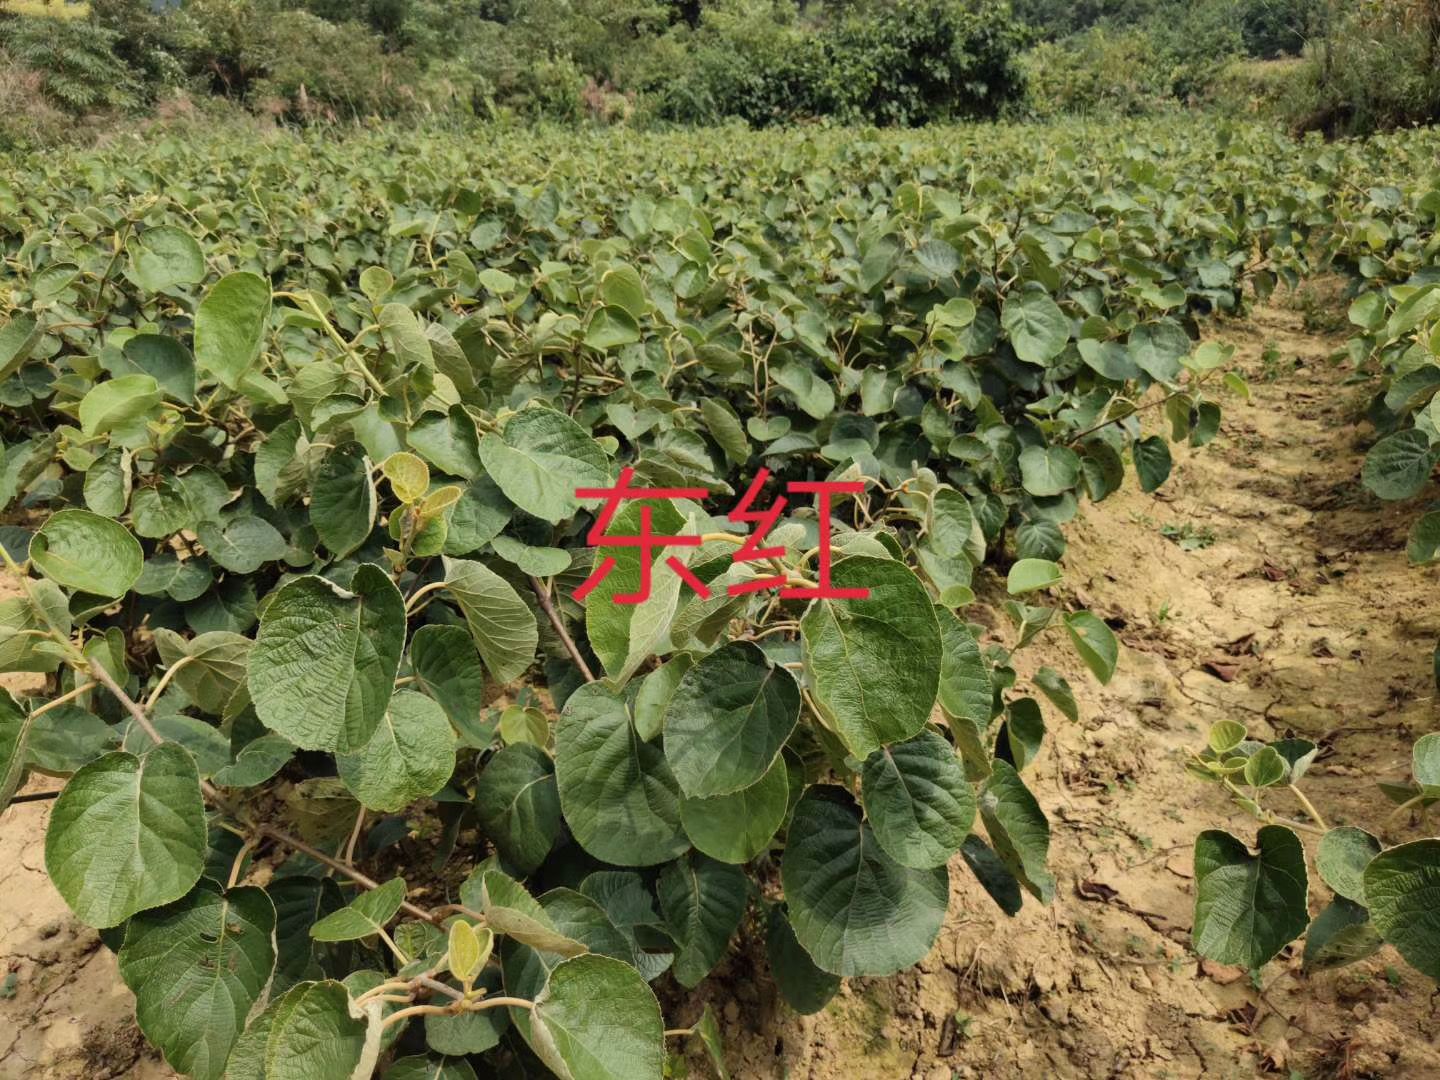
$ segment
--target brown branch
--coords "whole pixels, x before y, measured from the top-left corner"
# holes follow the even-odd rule
[[[595,682],[596,678],[566,629],[558,612],[554,606],[548,591],[538,577],[531,575],[530,580],[538,601],[560,638],[570,656],[581,672],[587,682]]]

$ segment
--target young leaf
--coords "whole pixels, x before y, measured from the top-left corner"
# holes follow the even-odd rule
[[[1007,577],[1007,592],[1011,595],[1018,595],[1054,586],[1060,582],[1062,574],[1058,565],[1046,559],[1019,559],[1012,566]]]
[[[40,572],[61,586],[110,599],[122,597],[137,581],[143,568],[144,558],[139,542],[123,525],[84,509],[66,509],[53,514],[30,540],[29,558]]]
[[[684,673],[667,707],[663,735],[666,760],[687,797],[696,798],[735,793],[758,783],[770,769],[799,719],[800,692],[793,676],[784,668],[774,665],[755,643],[736,641],[708,655]]]
[[[493,950],[494,940],[493,932],[487,927],[483,927],[477,932],[476,928],[462,919],[458,919],[450,925],[448,938],[447,963],[452,975],[466,987],[471,986],[479,975]]]
[[[265,891],[251,886],[222,891],[218,885],[203,878],[187,896],[166,907],[138,914],[129,922],[118,958],[121,977],[136,996],[137,1022],[148,1040],[162,1051],[171,1067],[198,1080],[215,1080],[221,1076],[231,1049],[243,1029],[250,1010],[263,993],[275,963],[275,910]]]
[[[168,742],[139,757],[122,751],[108,754],[76,772],[54,803],[45,840],[45,867],[57,890],[82,922],[100,929],[114,926],[138,912],[179,899],[192,888],[202,873],[207,845],[205,814],[195,762],[187,750]]]
[[[373,564],[362,564],[355,573],[349,592],[318,576],[297,577],[279,588],[266,606],[249,663],[248,687],[258,716],[266,726],[306,749],[353,753],[366,745],[382,721],[392,693],[405,635],[404,601],[389,576]]]
[[[948,873],[945,867],[916,871],[896,864],[881,848],[847,792],[836,786],[816,785],[804,793],[792,816],[781,872],[791,925],[800,944],[819,967],[841,976],[889,975],[915,964],[926,955],[941,929],[948,903]]]
[[[814,684],[813,693],[852,754],[863,758],[885,743],[903,740],[917,733],[927,722],[936,699],[942,656],[939,624],[932,604],[917,576],[900,562],[869,556],[851,556],[835,563],[831,580],[836,588],[869,588],[869,597],[862,600],[814,600],[801,621],[808,670]]]
[[[1258,969],[1304,931],[1308,923],[1308,882],[1303,848],[1295,834],[1284,826],[1263,826],[1257,835],[1258,854],[1252,855],[1242,841],[1220,830],[1202,831],[1195,845],[1196,894],[1193,936],[1195,951],[1213,961]]]

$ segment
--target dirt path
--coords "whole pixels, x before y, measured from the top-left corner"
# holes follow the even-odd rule
[[[1405,776],[1413,738],[1437,727],[1428,659],[1440,622],[1430,604],[1430,576],[1405,566],[1403,539],[1416,508],[1378,504],[1358,484],[1357,394],[1324,359],[1339,342],[1306,334],[1296,313],[1264,308],[1247,324],[1222,327],[1216,335],[1236,343],[1254,390],[1253,403],[1227,405],[1222,435],[1204,451],[1178,451],[1175,474],[1156,498],[1128,488],[1095,508],[1072,530],[1065,577],[1073,599],[1108,619],[1128,646],[1111,686],[1099,689],[1061,641],[1020,654],[1027,671],[1046,663],[1067,675],[1081,699],[1078,725],[1047,713],[1054,737],[1028,776],[1052,823],[1057,901],[1006,920],[961,866],[954,869],[951,917],[938,945],[917,970],[890,980],[854,980],[822,1015],[799,1019],[775,1001],[759,940],[743,940],[734,959],[700,988],[722,1011],[732,1075],[739,1078],[1145,1077],[1247,1077],[1296,1069],[1305,1077],[1440,1077],[1439,1024],[1427,983],[1386,952],[1354,968],[1306,979],[1296,957],[1271,963],[1262,992],[1240,970],[1197,964],[1187,950],[1191,917],[1191,841],[1202,828],[1254,829],[1216,791],[1186,775],[1182,762],[1218,718],[1242,719],[1256,736],[1304,735],[1325,747],[1308,789],[1331,823],[1375,824],[1387,809],[1372,780]],[[0,1079],[168,1075],[130,1032],[129,997],[94,934],[75,926],[42,873],[45,803],[12,808],[0,829],[0,976],[17,975],[0,989]],[[999,611],[980,608],[977,614],[1004,635]],[[1314,883],[1312,911],[1329,899]],[[1278,348],[1278,362],[1263,360],[1267,342]],[[698,1058],[690,1075],[710,1075]]]

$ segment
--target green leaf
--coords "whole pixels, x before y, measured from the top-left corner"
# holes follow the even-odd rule
[[[1408,963],[1430,979],[1440,981],[1440,839],[1431,838],[1400,845],[1375,856],[1364,871],[1364,893],[1373,924],[1385,941],[1394,947]]]
[[[1308,922],[1308,883],[1303,846],[1290,829],[1271,825],[1260,828],[1257,839],[1259,853],[1252,855],[1243,842],[1223,831],[1209,829],[1198,836],[1195,848],[1196,901],[1193,928],[1193,945],[1199,954],[1217,962],[1259,969],[1306,929]]]
[[[712,1005],[707,1003],[700,1017],[692,1027],[693,1036],[698,1037],[707,1054],[719,1080],[731,1080],[725,1064],[725,1056],[724,1045],[719,1023]]]
[[[1011,595],[1018,595],[1051,587],[1059,583],[1062,578],[1062,573],[1058,565],[1048,560],[1031,558],[1019,560],[1011,566],[1007,579],[1007,592]]]
[[[364,544],[373,531],[377,518],[378,500],[372,476],[372,463],[359,443],[348,442],[329,451],[315,476],[310,503],[311,521],[321,541],[336,558],[344,558]]]
[[[650,305],[645,294],[644,285],[639,273],[633,266],[623,263],[616,263],[607,269],[600,278],[599,293],[605,304],[622,309],[638,320],[642,319],[650,312]]]
[[[18,371],[30,356],[45,334],[45,329],[34,316],[16,312],[0,330],[0,381],[7,380]]]
[[[225,275],[210,288],[195,314],[194,346],[196,363],[199,369],[213,375],[228,389],[237,390],[258,359],[271,308],[272,298],[269,282],[257,275],[246,271]]]
[[[1382,438],[1368,453],[1362,469],[1362,480],[1366,488],[1383,500],[1398,500],[1413,497],[1424,487],[1440,458],[1440,448],[1431,447],[1428,436],[1418,428],[1410,428]]]
[[[1415,781],[1423,787],[1440,787],[1440,733],[1430,733],[1417,739],[1412,749],[1412,770]]]
[[[1030,495],[1040,497],[1056,496],[1073,489],[1080,479],[1080,457],[1067,447],[1049,447],[1031,446],[1022,451],[1019,457],[1019,465],[1024,488]]]
[[[1034,674],[1033,681],[1051,703],[1071,722],[1078,722],[1079,712],[1073,690],[1067,680],[1049,667],[1042,667]]]
[[[977,803],[950,742],[930,731],[923,731],[912,739],[878,749],[868,757],[861,768],[862,796],[866,817],[882,849],[900,865],[916,869],[928,869],[945,865],[959,850],[974,821]]]
[[[785,1002],[799,1014],[808,1015],[820,1012],[839,990],[841,978],[818,967],[800,944],[784,908],[778,904],[771,907],[767,918],[766,945],[772,975]]]
[[[269,1025],[261,1074],[265,1080],[317,1080],[334,1077],[367,1076],[373,1071],[373,1058],[369,1068],[361,1068],[367,1053],[367,1035],[370,1024],[352,1014],[349,995],[343,984],[333,981],[299,983],[279,1001]],[[378,1029],[372,1053],[378,1050]]]
[[[54,513],[30,540],[29,559],[41,573],[61,586],[107,598],[120,598],[138,581],[145,559],[140,544],[123,525],[85,510],[67,509]]]
[[[1273,747],[1263,746],[1246,760],[1244,771],[1245,782],[1254,788],[1267,787],[1279,783],[1285,779],[1288,773],[1288,767],[1282,757]]]
[[[132,373],[99,383],[87,393],[78,406],[78,415],[83,433],[94,438],[116,430],[122,438],[138,432],[143,434],[145,423],[151,417],[157,415],[162,397],[159,385],[150,375]]]
[[[1042,289],[1028,288],[1022,292],[1009,294],[1004,303],[1001,319],[1002,326],[1018,358],[1027,363],[1045,366],[1063,352],[1070,336],[1070,322],[1050,295]]]
[[[1362,905],[1366,904],[1364,873],[1370,861],[1382,851],[1382,845],[1373,835],[1357,827],[1346,826],[1331,829],[1322,837],[1316,853],[1316,866],[1324,882],[1340,896]]]
[[[683,675],[667,707],[663,734],[666,759],[685,796],[697,798],[734,793],[756,784],[771,768],[799,719],[800,691],[793,676],[785,668],[774,665],[756,644],[737,640],[704,657]]]
[[[389,576],[373,564],[362,564],[355,573],[349,592],[318,576],[297,577],[275,591],[264,611],[249,665],[248,687],[259,719],[268,727],[305,749],[353,752],[365,746],[381,722],[390,699],[404,643],[405,625],[404,601]]]
[[[697,849],[719,861],[738,864],[747,862],[767,850],[784,819],[789,803],[789,784],[785,762],[777,759],[756,783],[739,791],[707,798],[682,798],[680,806],[681,821],[686,833]]]
[[[1067,633],[1073,646],[1091,672],[1102,685],[1109,683],[1117,666],[1119,654],[1119,643],[1112,631],[1103,621],[1090,612],[1080,611],[1067,614],[1064,618]]]
[[[198,1080],[217,1080],[222,1074],[232,1047],[244,1028],[250,1010],[263,994],[275,964],[275,908],[262,888],[245,887],[222,891],[217,884],[203,879],[186,897],[169,906],[136,915],[128,924],[118,960],[121,977],[136,996],[136,1016],[139,1027],[149,1041],[160,1049],[171,1067]]]
[[[733,410],[717,398],[705,397],[700,402],[701,414],[707,430],[724,452],[728,460],[735,465],[742,465],[749,459],[751,451],[745,431]]]
[[[1369,912],[1362,906],[1341,896],[1337,898],[1312,921],[1306,933],[1302,970],[1307,974],[1342,967],[1372,955],[1384,945],[1384,941],[1371,923]]]
[[[580,845],[594,857],[619,866],[648,866],[671,860],[690,846],[679,821],[679,789],[660,748],[639,739],[623,701],[600,682],[583,686],[569,698],[555,728],[557,782],[563,815]]]
[[[581,1080],[659,1080],[664,1069],[663,1020],[658,1001],[639,973],[627,964],[608,957],[590,954],[559,963],[551,972],[530,1016],[532,1046],[543,1062],[560,1076]]]
[[[1412,524],[1407,542],[1407,559],[1412,566],[1426,564],[1434,561],[1440,554],[1440,512],[1432,511],[1424,514]]]
[[[203,280],[206,274],[205,260],[198,244],[184,229],[171,225],[161,225],[148,228],[128,245],[132,265],[131,275],[138,286],[146,292],[155,293],[167,291],[183,285],[193,285]]]
[[[174,901],[188,893],[202,873],[207,845],[205,815],[196,766],[188,751],[168,742],[140,757],[124,752],[113,752],[83,767],[72,777],[54,803],[45,841],[45,867],[57,890],[82,922],[99,929],[117,925],[138,912]]]
[[[725,954],[730,938],[738,928],[747,906],[748,886],[746,875],[740,868],[717,861],[697,852],[691,852],[662,869],[657,884],[657,892],[668,930],[676,945],[673,973],[682,986],[691,989],[704,979]]]
[[[193,404],[195,399],[195,363],[188,349],[177,340],[157,333],[140,333],[126,341],[122,348],[122,362],[113,369],[116,375],[141,374],[153,377],[164,395],[181,404]]]
[[[406,437],[408,445],[443,473],[471,481],[482,474],[478,434],[473,420],[462,406],[454,406],[445,414],[433,413],[423,416],[412,425]]]
[[[539,636],[535,615],[508,582],[479,562],[446,558],[444,562],[446,587],[461,609],[473,640],[492,678],[499,683],[510,682],[520,677],[534,662]]]
[[[296,746],[282,736],[272,733],[266,733],[244,745],[235,756],[232,762],[214,773],[212,780],[221,787],[253,787],[265,782],[279,772],[295,753]]]
[[[9,805],[24,775],[27,756],[27,745],[31,724],[31,719],[7,689],[0,688],[0,813]]]
[[[544,751],[526,742],[502,748],[489,760],[477,778],[474,810],[482,828],[508,863],[525,875],[540,867],[560,834],[561,810],[553,763]]]
[[[1131,453],[1142,491],[1149,493],[1153,492],[1163,485],[1170,475],[1172,464],[1170,449],[1165,440],[1159,436],[1152,436],[1145,439],[1136,441],[1132,444]]]
[[[629,312],[617,307],[600,307],[591,318],[585,332],[584,343],[591,348],[600,351],[605,351],[636,343],[641,340],[641,332],[639,324]]]
[[[451,974],[463,984],[468,985],[474,982],[493,951],[494,935],[491,930],[482,927],[479,934],[472,925],[461,919],[451,924],[448,937],[447,962]]]
[[[439,703],[454,728],[465,738],[475,731],[483,709],[485,675],[475,645],[466,628],[450,625],[426,625],[412,635],[409,652],[411,667],[418,687]]]
[[[928,719],[936,699],[942,656],[941,638],[935,610],[918,578],[900,562],[871,556],[851,556],[833,565],[832,584],[837,588],[869,588],[869,597],[862,600],[815,600],[801,620],[808,670],[814,683],[813,694],[852,754],[863,758],[883,744],[903,740],[919,732]]]
[[[375,935],[395,917],[406,897],[406,885],[403,879],[396,877],[374,889],[362,891],[351,903],[314,923],[310,928],[310,936],[316,941],[337,942],[356,940]]]
[[[250,575],[266,563],[278,561],[284,558],[290,547],[284,537],[268,522],[257,516],[235,516],[223,522],[208,521],[200,523],[196,530],[197,537],[214,563],[235,574]]]
[[[398,812],[416,800],[434,795],[448,782],[455,768],[455,735],[441,707],[425,695],[404,689],[393,695],[379,725],[368,742],[358,752],[336,755],[337,772],[347,788],[366,808],[387,813]]]
[[[1047,868],[1050,831],[1048,822],[1037,801],[1009,762],[997,759],[992,763],[992,773],[980,795],[978,808],[994,851],[1006,868],[1030,893],[1043,903],[1049,903],[1053,896],[1056,881]]]
[[[641,583],[641,548],[629,546],[595,554],[595,567],[606,556],[616,559],[607,576],[584,598],[586,631],[593,649],[612,678],[629,677],[657,646],[668,629],[680,595],[677,575],[664,563],[670,552],[660,551],[652,565],[652,589],[650,599],[642,604],[616,604],[615,596],[639,592]],[[607,531],[614,535],[639,535],[643,512],[650,509],[652,534],[659,536],[679,536],[687,521],[671,502],[639,500],[627,502],[617,513]],[[642,627],[637,633],[634,622],[640,617]],[[645,617],[640,615],[640,608],[646,608]]]
[[[584,953],[586,946],[561,931],[548,913],[521,884],[499,870],[482,870],[471,875],[461,887],[462,901],[485,914],[489,924],[495,931],[538,950],[570,956]]]
[[[510,501],[532,515],[555,524],[572,517],[581,507],[574,493],[577,488],[604,488],[610,481],[609,461],[597,443],[571,418],[551,409],[533,405],[509,417],[502,435],[486,435],[479,444],[479,455],[485,469]]]
[[[1225,755],[1239,747],[1246,740],[1247,734],[1245,726],[1237,721],[1229,720],[1221,720],[1212,725],[1208,737],[1208,745],[1218,755]]]
[[[889,975],[918,963],[929,952],[943,924],[948,901],[948,873],[945,867],[917,871],[897,864],[884,853],[847,792],[837,787],[817,784],[805,793],[794,811],[780,871],[791,922],[799,943],[820,968],[842,976]]]
[[[175,667],[174,681],[200,710],[214,716],[222,716],[235,693],[245,682],[248,657],[254,641],[240,635],[221,631],[202,634],[188,640],[167,629],[157,628],[154,635],[161,661],[168,667]]]
[[[66,705],[32,717],[26,745],[26,764],[52,773],[63,774],[73,773],[113,749],[118,741],[118,731],[93,714],[77,706]]]

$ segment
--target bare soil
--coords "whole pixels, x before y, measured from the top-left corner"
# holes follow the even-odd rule
[[[1253,834],[1253,825],[1214,788],[1190,777],[1182,765],[1216,719],[1240,719],[1256,737],[1305,736],[1324,748],[1306,787],[1327,822],[1380,826],[1390,809],[1373,780],[1406,777],[1412,740],[1438,727],[1428,657],[1440,630],[1430,577],[1405,565],[1405,535],[1417,507],[1378,503],[1359,485],[1361,391],[1345,385],[1346,369],[1326,363],[1341,339],[1308,332],[1295,311],[1262,307],[1249,322],[1217,325],[1214,336],[1234,342],[1253,389],[1252,403],[1227,402],[1221,436],[1203,451],[1177,450],[1175,474],[1155,497],[1129,488],[1084,511],[1065,558],[1067,601],[1106,617],[1126,645],[1115,679],[1099,688],[1056,631],[1017,657],[1023,676],[1046,664],[1068,677],[1081,703],[1079,724],[1047,711],[1053,737],[1026,776],[1051,819],[1056,902],[1006,919],[958,860],[952,868],[951,916],[938,943],[918,969],[894,978],[852,980],[821,1015],[799,1018],[775,999],[759,934],[743,933],[733,958],[692,996],[691,1011],[709,1000],[722,1017],[729,1070],[735,1078],[931,1080],[989,1077],[1440,1077],[1440,1022],[1430,985],[1388,951],[1342,972],[1303,977],[1296,949],[1269,964],[1259,987],[1242,970],[1197,962],[1188,949],[1192,902],[1191,843],[1202,828]],[[0,828],[0,1080],[171,1075],[133,1032],[130,996],[95,934],[75,924],[43,874],[42,845],[48,802],[9,809]],[[987,576],[975,615],[1004,642],[1003,585]],[[1395,843],[1420,836],[1419,826],[1397,820],[1384,838]],[[1312,912],[1329,902],[1329,891],[1312,875]],[[690,1076],[709,1076],[709,1065],[691,1048]]]

